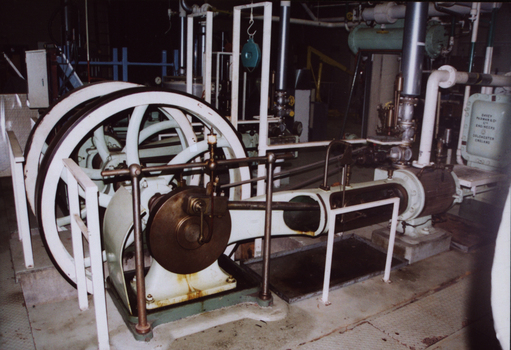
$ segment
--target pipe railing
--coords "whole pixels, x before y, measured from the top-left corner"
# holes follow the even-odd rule
[[[336,216],[354,211],[372,208],[386,205],[393,204],[393,208],[388,246],[383,281],[390,284],[390,274],[397,224],[397,222],[400,200],[397,196],[392,198],[375,201],[346,207],[328,210],[329,226],[327,241],[327,246],[325,267],[322,300],[325,305],[331,305],[328,299],[329,293],[333,250]]]
[[[81,311],[88,310],[87,285],[84,256],[83,238],[84,236],[89,245],[90,265],[96,324],[99,350],[110,350],[106,303],[106,298],[103,268],[103,256],[100,232],[100,224],[98,206],[98,189],[96,185],[81,169],[72,159],[66,158],[63,162],[67,172],[67,183],[69,206],[71,221],[71,229],[73,253],[73,258],[75,266],[76,279],[79,307]],[[85,191],[85,203],[87,215],[87,224],[84,223],[80,216],[79,187]]]

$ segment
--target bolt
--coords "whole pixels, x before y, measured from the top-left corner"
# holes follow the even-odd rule
[[[150,294],[149,293],[146,297],[146,302],[150,304],[155,302],[154,297]]]
[[[229,276],[226,280],[227,283],[234,283],[236,282],[235,278],[231,275],[229,275]]]

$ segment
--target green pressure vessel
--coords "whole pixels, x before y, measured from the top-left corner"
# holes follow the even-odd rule
[[[373,27],[365,24],[361,24],[353,28],[348,38],[348,44],[351,51],[355,54],[360,50],[401,50],[403,41],[404,24],[404,20],[399,20],[395,23],[382,26],[377,25]],[[449,40],[448,35],[443,25],[435,21],[428,22],[425,44],[426,53],[430,58],[435,58],[439,56],[444,48],[447,48]]]

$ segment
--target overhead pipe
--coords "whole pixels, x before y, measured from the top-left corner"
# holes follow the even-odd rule
[[[373,7],[364,9],[361,16],[364,21],[374,21],[380,24],[387,24],[394,23],[399,19],[405,18],[407,5],[398,5],[392,2],[385,2],[387,3],[380,4]],[[435,2],[426,3],[428,16],[431,17],[433,16],[437,17],[451,15],[453,14],[464,15],[471,13],[471,3],[461,4],[456,4],[452,6],[448,6],[442,11],[439,6],[435,7]],[[484,12],[488,12],[492,11],[494,4],[492,3],[483,3],[481,8]],[[501,7],[500,3],[496,6]]]
[[[388,3],[393,5],[380,4],[372,8],[366,8],[362,13],[362,21],[374,21],[379,24],[389,24],[394,23],[399,19],[405,19],[406,5],[397,5],[394,3]],[[308,12],[312,19],[313,20],[291,18],[289,23],[311,26],[329,28],[336,28],[355,27],[360,23],[347,21],[346,19],[341,17],[337,18],[324,18],[320,20],[312,14]],[[462,16],[470,13],[471,9],[468,7],[460,5],[449,7],[449,11],[441,11],[436,9],[434,4],[430,2],[428,9],[428,17],[438,17],[451,15],[452,13]],[[481,7],[481,11],[488,12],[492,10],[493,3],[483,3]],[[280,21],[280,17],[276,16],[272,16],[272,21]],[[255,19],[263,20],[263,16],[254,16]],[[495,3],[498,9],[502,5],[499,3]],[[382,11],[386,9],[388,12]]]
[[[511,77],[507,76],[474,73],[468,72],[458,72],[451,66],[443,66],[432,72],[428,80],[425,101],[425,105],[418,161],[414,162],[414,166],[419,167],[424,167],[430,165],[431,151],[435,126],[436,110],[439,87],[445,88],[449,88],[457,84],[462,84],[484,86],[511,86]],[[461,134],[459,138],[461,144]]]
[[[330,28],[345,28],[346,26],[351,27],[358,25],[358,23],[342,21],[338,22],[333,22],[321,21],[301,19],[291,18],[290,23],[310,26]],[[280,21],[280,17],[276,16],[272,16],[272,21],[276,22]],[[254,16],[254,19],[264,20],[263,16]]]

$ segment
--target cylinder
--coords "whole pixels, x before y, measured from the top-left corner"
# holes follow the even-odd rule
[[[359,50],[399,50],[402,48],[403,40],[403,28],[387,28],[383,29],[370,27],[364,24],[360,24],[351,31],[348,38],[348,45],[351,51],[355,54],[357,54]]]
[[[405,27],[403,41],[402,71],[404,80],[403,95],[408,96],[416,96],[420,95],[421,80],[422,72],[422,66],[425,48],[426,27],[428,14],[428,2],[411,2],[406,4]]]
[[[281,1],[280,28],[280,49],[279,53],[277,69],[276,90],[286,90],[287,72],[286,66],[288,49],[289,35],[290,11],[291,1]]]
[[[422,185],[424,189],[425,196],[423,209],[417,217],[439,214],[443,213],[450,209],[454,202],[454,196],[457,192],[457,185],[452,172],[446,169],[437,169],[429,167],[426,167],[421,169],[411,168],[409,170],[415,173]]]

